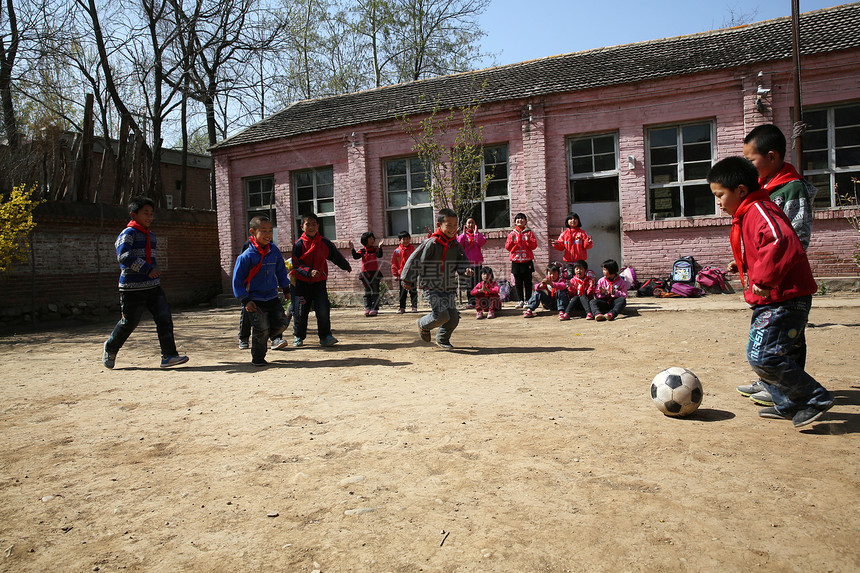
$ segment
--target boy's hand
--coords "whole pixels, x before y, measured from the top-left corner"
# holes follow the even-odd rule
[[[466,277],[470,277],[474,276],[474,271],[472,268],[468,268],[464,270],[464,274]]]
[[[314,270],[311,270],[310,275],[311,278],[316,278],[320,273],[320,271],[316,269],[312,269]]]
[[[550,240],[551,246],[556,247],[558,245],[558,241],[554,239],[552,239]]]
[[[249,301],[244,307],[247,312],[252,313],[257,312],[258,309],[253,301]]]
[[[381,248],[382,247],[384,243],[384,239],[382,240],[380,240],[377,244],[377,248]]]
[[[352,250],[354,250],[354,244],[352,240],[351,240],[349,241],[348,242],[348,247]]]
[[[154,279],[159,277],[161,273],[159,269],[153,269],[148,273],[148,277]]]
[[[409,289],[410,291],[412,287],[412,283],[405,281],[401,281],[401,283],[404,289],[408,291]]]
[[[736,273],[738,272],[738,266],[736,262],[737,261],[732,260],[727,266],[727,272]]]
[[[767,288],[761,287],[755,284],[752,285],[752,290],[755,295],[764,298],[770,298],[771,293],[771,289]]]

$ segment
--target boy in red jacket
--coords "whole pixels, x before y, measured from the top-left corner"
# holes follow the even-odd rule
[[[772,396],[774,405],[759,410],[760,417],[774,419],[791,419],[795,427],[800,428],[818,420],[834,403],[834,396],[803,369],[800,343],[808,319],[812,295],[817,289],[806,254],[786,215],[770,198],[766,190],[760,190],[756,168],[750,161],[740,157],[729,157],[716,163],[708,173],[707,179],[720,207],[732,216],[731,243],[734,260],[738,267],[745,299],[753,309],[747,353],[749,363]]]
[[[405,313],[407,294],[408,293],[411,299],[412,312],[417,312],[417,306],[418,300],[417,289],[414,284],[408,289],[406,289],[401,278],[402,271],[410,255],[414,252],[416,247],[411,242],[411,236],[407,231],[403,231],[398,234],[399,245],[395,250],[392,256],[391,263],[391,268],[392,276],[397,279],[399,287],[399,305],[398,314]]]

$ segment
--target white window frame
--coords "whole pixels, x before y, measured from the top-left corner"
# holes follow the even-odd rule
[[[303,175],[311,174],[312,204],[312,212],[317,215],[320,223],[320,234],[331,240],[336,240],[337,236],[336,224],[335,205],[334,172],[332,165],[313,168],[296,170],[291,173],[292,189],[292,198],[298,235],[302,234],[301,227],[302,216],[308,211],[299,206],[298,188],[299,190],[298,178]],[[320,197],[319,192],[321,186],[329,184],[321,184],[318,179],[318,174],[329,173],[331,180],[331,196]],[[331,202],[331,210],[323,210],[320,204]]]
[[[421,178],[422,187],[418,188],[412,186],[412,167],[413,161],[421,162],[417,155],[404,156],[388,158],[383,161],[383,177],[385,193],[384,201],[385,207],[387,236],[395,236],[396,234],[391,227],[389,215],[395,212],[407,212],[407,231],[411,235],[424,234],[424,229],[417,229],[413,227],[413,211],[430,209],[430,228],[434,225],[432,197],[426,186],[427,177],[426,165],[424,173],[426,177]],[[404,176],[406,181],[406,205],[393,207],[389,205],[389,186],[391,177],[400,176],[389,174],[389,165],[399,161],[406,161],[406,172]],[[412,192],[427,191],[427,201],[422,203],[413,203]]]
[[[719,216],[715,198],[711,197],[713,201],[713,213],[698,215],[685,215],[685,207],[684,188],[695,186],[709,186],[705,176],[701,178],[688,180],[684,176],[684,154],[683,128],[689,126],[708,125],[710,141],[710,164],[713,165],[716,154],[716,125],[713,119],[652,126],[646,127],[645,147],[647,184],[646,201],[647,216],[649,220],[682,219]],[[651,136],[653,131],[675,128],[676,132],[675,148],[677,149],[677,163],[676,180],[665,183],[655,183],[652,179],[652,166],[651,159],[652,151]],[[652,210],[652,193],[663,189],[677,190],[680,206],[680,215],[656,218]]]
[[[840,167],[836,166],[836,151],[837,153],[835,115],[837,109],[852,107],[860,107],[860,101],[856,101],[822,107],[817,107],[804,110],[804,115],[811,112],[826,111],[827,125],[822,129],[826,130],[827,150],[827,167],[818,169],[804,168],[804,177],[819,188],[814,203],[816,209],[824,209],[837,208],[841,206],[839,195],[848,195],[853,197],[855,189],[837,189],[836,175],[855,173],[860,177],[860,164]],[[853,145],[842,145],[837,149],[854,148],[860,149],[860,140]],[[806,133],[822,130],[821,126],[812,126]],[[820,205],[824,195],[829,199],[829,205]],[[852,127],[858,128],[860,124],[851,124],[837,127],[841,128]],[[826,179],[828,186],[825,190],[820,182]],[[804,148],[804,153],[821,150],[813,150]]]
[[[607,133],[585,134],[567,137],[567,142],[566,149],[568,173],[568,202],[571,206],[575,204],[574,199],[574,183],[578,181],[598,179],[606,179],[615,178],[617,183],[616,187],[616,196],[605,201],[620,201],[620,195],[619,143],[618,132]],[[591,156],[593,166],[595,155],[606,155],[604,154],[595,154],[593,140],[612,136],[613,140],[614,168],[610,170],[582,172],[576,173],[574,169],[573,150],[574,143],[587,139],[592,141],[591,145],[592,151]]]

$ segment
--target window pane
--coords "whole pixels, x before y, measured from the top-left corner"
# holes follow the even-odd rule
[[[390,160],[386,162],[386,172],[389,177],[393,175],[405,175],[407,172],[407,159],[396,159],[394,160]]]
[[[317,185],[317,198],[329,198],[333,197],[333,185],[329,184],[324,185]]]
[[[700,144],[684,145],[683,150],[685,162],[690,161],[697,161],[706,160],[710,161],[711,157],[711,148],[710,143]]]
[[[493,180],[489,184],[486,190],[486,197],[493,197],[504,196],[508,195],[507,180],[500,180],[502,181]]]
[[[856,125],[860,124],[860,105],[859,105],[837,108],[834,111],[834,117],[835,127],[839,128],[841,126],[852,125]]]
[[[329,169],[314,171],[316,182],[318,186],[331,185],[333,184],[333,169],[329,168]]]
[[[660,166],[652,167],[651,171],[652,177],[652,183],[657,184],[663,184],[677,181],[677,165],[669,165],[667,166]]]
[[[688,125],[682,127],[682,136],[684,144],[687,144],[699,142],[710,142],[711,129],[709,124],[700,124],[696,125]]]
[[[399,211],[388,211],[388,236],[395,236],[401,232],[404,231],[410,232],[408,221],[408,211],[404,210]]]
[[[430,203],[430,192],[422,190],[420,191],[413,191],[411,195],[411,205],[421,205]]]
[[[677,144],[677,133],[675,128],[669,128],[665,129],[656,129],[650,131],[650,146],[653,148],[657,147],[674,146]]]
[[[594,154],[610,154],[614,156],[615,152],[614,136],[607,136],[597,137],[593,139]]]
[[[807,131],[803,136],[803,143],[804,153],[808,150],[821,150],[827,148],[827,134],[826,130]]]
[[[508,200],[500,200],[496,201],[488,201],[484,204],[486,216],[486,224],[484,228],[491,229],[502,228],[506,228],[510,226],[510,209]]]
[[[259,210],[247,211],[247,217],[248,221],[257,216],[264,216],[269,218],[273,225],[273,227],[277,227],[276,220],[276,213],[274,209],[263,209]]]
[[[804,122],[805,122],[815,129],[827,129],[827,114],[826,110],[816,110],[814,111],[804,111],[803,116]]]
[[[848,167],[860,165],[860,147],[853,147],[855,148],[837,149],[836,152],[836,167]]]
[[[311,201],[313,198],[313,187],[298,187],[296,191],[297,196],[297,200],[301,202],[304,201]]]
[[[490,176],[496,180],[507,180],[508,176],[508,171],[507,164],[496,164],[485,169],[485,176]]]
[[[333,199],[327,199],[318,201],[317,208],[317,214],[328,213],[334,213],[334,203]]]
[[[408,202],[408,197],[405,191],[399,192],[388,192],[388,207],[402,207],[407,206]]]
[[[434,228],[432,208],[428,208],[414,209],[411,211],[412,215],[412,228],[410,234],[421,237],[425,236],[426,232],[425,228],[433,229]]]
[[[837,147],[841,147],[860,144],[860,126],[853,126],[855,127],[839,128],[835,129],[835,143]],[[804,136],[804,145],[806,141]]]
[[[716,213],[716,208],[715,199],[708,185],[698,185],[694,186],[686,186],[684,189],[684,216],[695,216],[712,215]]]
[[[581,156],[588,156],[592,154],[592,141],[589,137],[585,139],[579,139],[571,141],[571,152],[574,157]]]
[[[826,174],[806,175],[807,180],[818,189],[818,190],[813,200],[813,208],[827,208],[831,207],[830,175]]]
[[[507,146],[496,146],[494,147],[488,147],[484,149],[484,162],[487,164],[496,164],[507,163],[508,158],[507,153]]]
[[[314,213],[314,208],[313,201],[298,201],[297,204],[297,211],[299,215],[303,215],[307,214]]]
[[[389,177],[387,182],[389,192],[405,191],[407,188],[407,180],[405,176],[398,176],[394,177]]]
[[[304,171],[296,173],[295,178],[297,187],[307,187],[312,186],[312,172],[308,171]]]
[[[858,199],[860,195],[860,184],[856,184],[851,181],[852,178],[856,179],[860,179],[860,170],[857,171],[841,173],[835,175],[837,191],[842,198],[842,203],[855,205],[859,204]]]
[[[619,196],[618,191],[618,177],[607,177],[603,178],[598,178],[572,181],[572,203],[617,201]]]
[[[671,217],[679,217],[681,214],[679,195],[679,188],[667,188],[665,189],[653,189],[650,193],[650,206],[653,219],[659,219]]]
[[[595,171],[614,171],[616,168],[615,153],[604,155],[595,155],[594,160]]]
[[[674,164],[678,161],[677,150],[674,146],[670,148],[651,149],[650,156],[651,165],[669,165]]]
[[[806,170],[810,170],[827,169],[828,165],[827,158],[827,150],[817,151],[808,151],[804,150],[803,156],[803,160]]]
[[[426,186],[425,176],[425,172],[413,172],[410,177],[412,189],[416,189],[423,188]]]
[[[320,228],[319,232],[328,239],[335,240],[336,238],[335,220],[333,216],[328,217],[319,217],[319,222]]]
[[[684,168],[684,177],[685,181],[706,180],[707,174],[711,167],[710,161],[706,162],[690,163],[685,163]]]
[[[592,158],[589,154],[589,156],[579,157],[575,157],[572,161],[573,173],[578,174],[590,173],[594,171],[592,162]]]
[[[248,200],[248,206],[251,208],[255,208],[259,207],[263,204],[261,200],[261,197],[259,193],[249,193]]]

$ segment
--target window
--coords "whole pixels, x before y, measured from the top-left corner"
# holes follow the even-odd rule
[[[849,196],[853,202],[857,202],[855,193],[860,192],[860,187],[851,180],[860,178],[860,104],[856,104],[805,111],[803,120],[811,126],[803,136],[803,161],[805,178],[819,189],[814,199],[814,206],[818,208],[827,208],[841,205],[839,196]]]
[[[479,229],[493,229],[506,228],[511,225],[510,216],[510,202],[508,186],[508,149],[506,144],[497,146],[485,146],[483,163],[480,176],[482,182],[489,180],[486,190],[484,200],[476,204],[472,214],[475,219]]]
[[[603,134],[593,136],[572,138],[568,142],[569,203],[619,201],[619,183],[617,157],[617,134]]]
[[[651,219],[716,215],[716,203],[705,178],[712,164],[713,150],[713,125],[709,122],[676,126],[654,128],[647,130],[647,141],[649,170],[648,209]]]
[[[299,236],[301,232],[301,219],[304,214],[314,213],[318,216],[319,224],[319,232],[328,239],[335,240],[336,236],[333,179],[333,167],[313,169],[294,172],[293,177],[293,187],[295,191],[295,204],[296,222]]]
[[[275,207],[274,180],[274,176],[266,176],[262,177],[244,179],[245,191],[246,222],[257,216],[265,216],[269,218],[275,230],[273,241],[276,242],[277,238],[277,223]]]
[[[425,236],[425,228],[434,229],[433,211],[430,193],[425,187],[427,174],[425,167],[417,156],[386,160],[385,164],[386,198],[386,213],[388,229],[387,236],[395,236],[404,230],[413,235]]]

